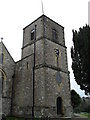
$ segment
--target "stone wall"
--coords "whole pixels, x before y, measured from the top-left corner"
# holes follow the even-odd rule
[[[24,28],[23,31],[23,40],[22,53],[22,58],[23,58],[28,55],[28,52],[27,53],[25,49],[28,49],[30,53],[29,54],[32,54],[33,52],[33,45],[30,44],[33,44],[34,40],[31,40],[31,32],[34,28],[35,30],[35,24],[36,26],[36,40],[38,40],[43,37],[43,17],[42,17],[38,19],[29,25]]]
[[[14,89],[13,104],[13,115],[19,116],[23,116],[27,115],[27,116],[29,115],[30,116],[32,109],[32,92],[33,94],[32,89],[32,81],[33,75],[32,77],[33,73],[32,71],[33,69],[33,64],[32,64],[33,62],[32,55],[30,56],[25,58],[21,61],[17,62],[16,66],[15,75]]]
[[[1,71],[3,76],[2,81],[2,114],[9,115],[11,114],[11,110],[12,98],[12,88],[14,73],[15,63],[8,51],[7,49],[1,41],[2,52],[3,56],[2,66]]]
[[[55,22],[49,18],[45,16],[44,17],[44,35],[47,39],[48,37],[48,40],[50,40],[59,44],[63,46],[65,46],[64,33],[64,27]],[[55,40],[53,39],[53,35],[52,34],[53,30],[55,30],[57,34],[57,39]]]
[[[45,58],[46,56],[45,60],[46,64],[51,65],[51,66],[60,68],[62,71],[67,72],[68,72],[67,58],[66,54],[67,56],[66,51],[66,47],[60,46],[60,45],[48,40],[49,39],[45,39]],[[59,51],[58,63],[58,67],[57,64],[57,58],[55,52],[56,47]]]

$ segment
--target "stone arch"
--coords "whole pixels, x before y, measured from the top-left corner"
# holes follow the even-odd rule
[[[2,52],[0,55],[0,64],[3,64],[4,54]]]
[[[3,94],[1,95],[6,96],[7,89],[6,88],[6,77],[7,79],[6,74],[0,67],[0,86],[1,90],[0,88],[0,94]]]
[[[0,67],[0,71],[4,78],[5,81],[6,79],[6,74]]]
[[[57,114],[60,115],[62,114],[62,99],[63,98],[59,97],[57,99]]]

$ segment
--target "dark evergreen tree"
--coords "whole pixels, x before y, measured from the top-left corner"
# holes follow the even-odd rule
[[[81,102],[81,96],[80,98],[79,94],[76,94],[78,93],[74,90],[71,90],[71,100],[73,108],[73,109],[79,106]]]
[[[78,32],[73,30],[73,47],[71,49],[72,67],[75,79],[78,85],[80,85],[80,88],[83,90],[85,90],[85,94],[90,94],[90,75],[89,77],[90,69],[90,62],[89,64],[90,60],[90,27],[87,25],[82,28],[80,28]]]

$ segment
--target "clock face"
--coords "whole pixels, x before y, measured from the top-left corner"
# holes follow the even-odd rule
[[[60,84],[62,81],[62,77],[59,71],[58,73],[57,71],[56,76],[56,81]]]

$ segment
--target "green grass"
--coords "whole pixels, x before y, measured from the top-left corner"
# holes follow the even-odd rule
[[[24,118],[20,118],[14,117],[7,117],[6,120],[26,120]],[[39,120],[39,118],[34,118],[34,120]]]
[[[90,117],[90,113],[83,113],[80,115],[88,117],[89,119]]]
[[[6,120],[24,120],[24,118],[20,118],[12,117],[7,117]]]
[[[6,120],[26,120],[24,118],[20,118],[12,117],[7,117]],[[90,118],[90,113],[82,113],[79,115],[84,116]],[[34,120],[39,120],[39,118],[34,118]]]

